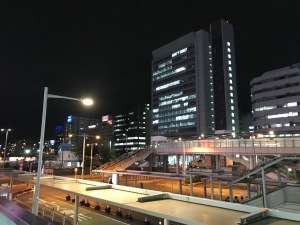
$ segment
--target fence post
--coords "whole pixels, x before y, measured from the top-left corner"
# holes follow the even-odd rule
[[[43,204],[42,207],[42,214],[44,218],[44,216],[45,212],[44,214],[45,210],[45,204]]]
[[[63,214],[63,218],[62,219],[63,221],[63,225],[65,225],[65,211]]]

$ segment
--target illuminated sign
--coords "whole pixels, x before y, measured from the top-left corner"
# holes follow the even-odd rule
[[[70,116],[68,116],[67,121],[67,123],[72,123],[72,115]]]

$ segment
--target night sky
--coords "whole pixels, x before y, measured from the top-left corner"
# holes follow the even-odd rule
[[[0,1],[0,93],[1,99],[0,128],[13,128],[10,138],[39,138],[41,122],[44,87],[49,87],[50,94],[79,98],[89,96],[94,99],[95,105],[90,108],[84,108],[75,101],[49,99],[48,104],[46,128],[46,138],[50,138],[56,125],[63,125],[68,114],[99,118],[103,115],[119,113],[127,105],[134,105],[138,103],[151,103],[151,67],[152,51],[192,31],[203,29],[209,31],[209,24],[222,18],[228,21],[234,26],[239,104],[240,111],[247,112],[251,110],[249,81],[265,72],[300,62],[300,1],[266,1],[221,1],[209,0],[205,1],[177,0],[120,1],[106,0],[91,1],[87,0],[77,1],[8,1]],[[4,133],[0,137],[0,145],[4,140]]]

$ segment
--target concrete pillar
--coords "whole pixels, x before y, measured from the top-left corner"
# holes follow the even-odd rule
[[[193,196],[193,181],[192,174],[190,174],[190,196]]]
[[[251,197],[250,185],[251,185],[249,181],[247,183],[247,191],[248,199],[252,198]]]
[[[233,202],[233,190],[232,183],[229,183],[229,192],[230,198],[230,202]]]
[[[278,179],[278,183],[280,187],[282,183],[281,182],[281,178],[280,169],[278,169],[277,171]]]
[[[263,193],[263,198],[264,208],[267,208],[268,206],[267,202],[266,189],[265,175],[265,171],[263,167],[262,169],[262,181],[263,191],[262,189]]]
[[[170,221],[168,219],[164,219],[164,225],[170,225]]]
[[[255,159],[255,155],[249,155],[249,166],[250,170],[254,169],[256,166]]]
[[[166,172],[167,174],[168,170],[168,155],[164,155],[163,158],[164,172]]]
[[[179,155],[176,155],[176,174],[179,174],[180,173],[179,160]]]
[[[125,186],[127,186],[127,175],[125,175]]]
[[[220,201],[222,201],[222,184],[223,183],[219,182],[219,189]]]
[[[74,210],[74,217],[73,224],[76,225],[78,224],[78,211],[79,197],[78,195],[75,195],[75,199]]]
[[[182,181],[183,180],[179,179],[179,194],[182,194]]]
[[[211,196],[212,201],[214,198],[214,192],[213,181],[213,177],[214,176],[210,175],[210,182]]]
[[[206,179],[204,179],[203,182],[204,196],[205,199],[207,197],[206,188]]]
[[[216,169],[220,169],[220,155],[216,155],[215,157],[215,161]]]
[[[136,182],[137,178],[137,175],[134,175],[134,187],[136,187],[137,181]]]
[[[13,191],[12,193],[13,184],[13,180],[11,176],[10,179],[10,184],[9,193],[8,197],[9,195],[9,200],[12,200],[12,195]]]

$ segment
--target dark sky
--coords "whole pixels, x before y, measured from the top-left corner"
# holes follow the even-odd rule
[[[105,0],[91,1],[87,0],[77,1],[18,1],[8,0],[0,2],[0,93],[1,99],[0,128],[13,128],[12,138],[39,138],[41,122],[44,87],[49,87],[49,93],[78,98],[89,96],[95,100],[95,105],[88,109],[73,101],[53,99],[48,100],[46,131],[46,138],[53,133],[55,125],[63,125],[68,114],[99,118],[103,115],[119,113],[124,106],[139,103],[151,103],[151,55],[153,50],[190,32],[204,29],[208,31],[209,24],[222,18],[226,19],[234,26],[239,104],[239,108],[243,111],[251,110],[249,84],[252,78],[260,75],[264,72],[300,62],[300,1],[286,0],[243,1],[189,0],[159,0],[121,1]],[[0,143],[4,140],[4,135],[0,135]]]

